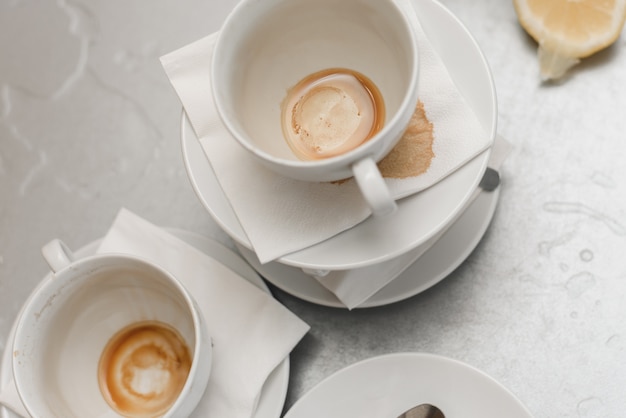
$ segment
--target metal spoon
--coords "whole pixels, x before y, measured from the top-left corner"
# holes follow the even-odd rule
[[[445,418],[443,412],[437,407],[433,405],[429,404],[420,404],[420,405],[413,407],[400,415],[396,418]]]

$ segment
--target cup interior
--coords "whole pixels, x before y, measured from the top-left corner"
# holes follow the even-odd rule
[[[103,350],[113,335],[129,325],[143,321],[158,321],[169,325],[182,336],[192,358],[192,367],[197,358],[198,324],[188,299],[176,283],[154,266],[133,259],[105,257],[83,263],[79,262],[49,277],[47,281],[29,301],[19,322],[15,339],[14,373],[20,396],[33,416],[57,416],[70,417],[109,416],[113,411],[105,401],[98,382],[98,364]]]
[[[412,31],[403,14],[391,0],[266,0],[242,2],[229,17],[222,29],[213,55],[212,76],[216,106],[226,126],[243,145],[258,155],[271,160],[299,161],[286,143],[281,128],[281,103],[285,98],[287,91],[305,77],[318,71],[333,68],[345,68],[362,73],[378,87],[384,100],[386,118],[385,125],[389,125],[406,103],[416,77],[416,50]],[[362,146],[386,135],[387,128],[383,127],[380,133]],[[302,164],[314,164],[310,160]],[[411,113],[415,103],[411,103]]]

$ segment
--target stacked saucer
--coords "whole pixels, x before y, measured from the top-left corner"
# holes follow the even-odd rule
[[[189,178],[200,200],[219,225],[233,238],[246,258],[267,280],[291,294],[312,302],[332,306],[344,306],[334,295],[307,273],[318,272],[357,270],[362,277],[394,274],[397,278],[375,295],[359,306],[377,306],[411,296],[438,282],[463,261],[482,237],[494,212],[499,192],[484,193],[467,206],[488,165],[491,149],[486,150],[430,188],[398,201],[399,211],[385,218],[370,217],[356,226],[313,246],[291,253],[265,264],[259,263],[250,243],[216,177],[191,126],[188,117],[183,113],[181,133],[184,158]],[[434,0],[414,2],[424,32],[449,72],[450,76],[488,134],[495,140],[496,132],[497,107],[494,85],[488,65],[477,44],[468,31],[451,12]],[[420,268],[409,273],[406,269],[418,262]],[[446,235],[437,236],[447,228]],[[413,255],[420,253],[417,262]],[[430,249],[424,253],[423,245]],[[437,243],[431,241],[438,237]]]

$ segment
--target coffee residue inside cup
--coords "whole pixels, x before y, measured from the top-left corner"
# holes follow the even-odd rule
[[[98,379],[101,391],[106,401],[116,412],[125,417],[142,418],[158,417],[164,414],[174,403],[185,385],[192,361],[188,348],[183,338],[173,327],[158,321],[142,321],[123,328],[110,339],[101,355],[98,367]]]
[[[343,154],[357,147],[371,138],[383,127],[385,119],[385,108],[382,96],[375,84],[363,74],[353,70],[341,68],[333,68],[314,73],[304,78],[289,90],[281,105],[281,123],[285,139],[296,156],[304,160],[318,160]]]

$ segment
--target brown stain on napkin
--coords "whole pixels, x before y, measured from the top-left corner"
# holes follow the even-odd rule
[[[433,132],[433,125],[427,118],[425,112],[423,103],[419,101],[413,114],[406,130],[400,140],[388,155],[383,158],[378,164],[379,169],[383,177],[394,178],[404,178],[417,176],[426,172],[430,166],[431,162],[434,157],[434,153],[432,147],[434,139]]]

